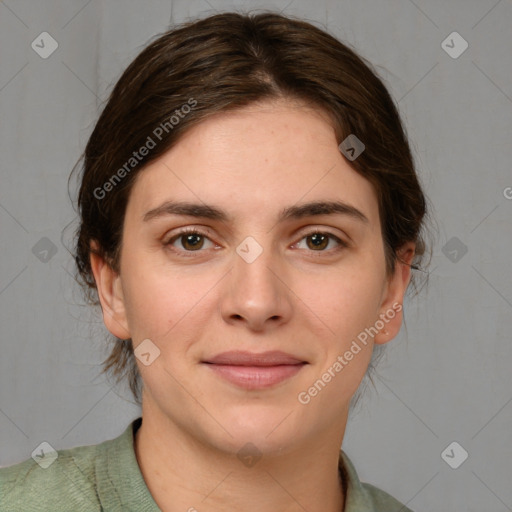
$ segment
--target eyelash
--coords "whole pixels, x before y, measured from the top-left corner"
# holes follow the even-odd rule
[[[193,234],[201,236],[210,240],[211,235],[208,231],[204,232],[197,228],[184,228],[173,236],[168,241],[164,242],[164,246],[169,247],[172,251],[177,253],[183,257],[194,257],[194,253],[205,252],[201,249],[196,251],[178,250],[171,245],[182,236]],[[328,231],[322,231],[317,229],[303,234],[299,242],[306,238],[316,234],[326,235],[330,238],[335,240],[339,245],[338,247],[327,251],[323,250],[318,251],[310,250],[309,252],[313,253],[315,257],[320,257],[327,253],[336,253],[349,247],[348,243]]]

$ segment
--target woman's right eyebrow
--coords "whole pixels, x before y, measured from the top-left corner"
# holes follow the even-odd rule
[[[307,217],[330,215],[342,215],[347,216],[369,225],[369,220],[367,216],[354,206],[342,201],[313,201],[302,204],[289,206],[280,211],[278,222],[282,222],[291,219],[299,219]],[[233,217],[223,210],[212,205],[169,200],[163,203],[159,206],[146,212],[143,217],[144,222],[169,215],[178,215],[215,220],[226,223],[233,222]]]
[[[222,210],[216,207],[204,204],[176,201],[167,201],[159,206],[146,212],[143,217],[143,221],[146,222],[163,216],[174,215],[190,216],[200,218],[205,218],[213,220],[217,220],[223,222],[228,222],[231,220],[229,215]]]

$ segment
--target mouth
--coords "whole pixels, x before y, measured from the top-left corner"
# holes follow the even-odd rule
[[[248,390],[253,390],[269,388],[278,384],[296,375],[308,362],[286,353],[276,351],[261,353],[256,353],[237,351],[223,353],[201,362],[208,368],[221,378],[241,388]]]

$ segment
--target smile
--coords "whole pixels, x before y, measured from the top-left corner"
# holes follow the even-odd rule
[[[282,352],[267,352],[261,353],[238,352],[226,352],[202,362],[212,371],[221,378],[241,388],[248,390],[255,390],[269,388],[278,384],[296,375],[308,362]]]

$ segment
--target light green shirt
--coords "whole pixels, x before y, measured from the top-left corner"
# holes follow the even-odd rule
[[[134,450],[134,435],[143,418],[136,418],[119,437],[96,445],[76,447],[57,451],[58,457],[45,469],[31,458],[21,463],[0,469],[0,512],[115,512],[161,512],[148,490],[137,462]],[[345,495],[346,499],[344,512],[413,512],[385,492],[369,484],[361,483],[351,462],[344,452],[340,449],[340,474],[346,483]]]

